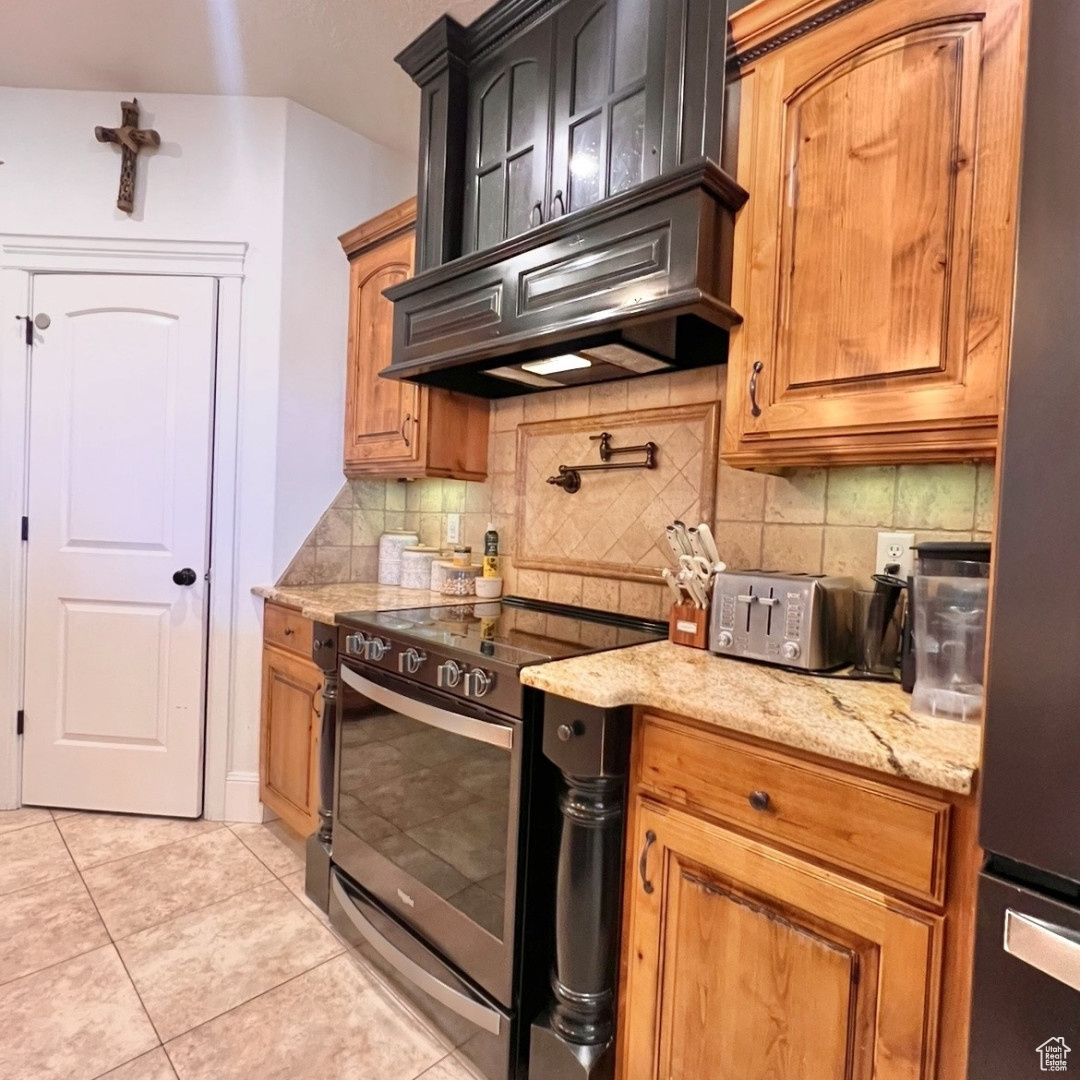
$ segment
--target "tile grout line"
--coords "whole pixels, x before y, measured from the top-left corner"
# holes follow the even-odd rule
[[[94,870],[101,866],[110,865],[127,859],[131,859],[141,855],[145,855],[158,850],[214,833],[228,828],[228,822],[215,822],[216,828],[212,828],[160,844],[145,849],[95,863],[91,866],[79,867],[73,854],[71,856],[81,874],[85,870]],[[60,832],[63,838],[63,834],[58,822],[54,822]],[[208,820],[200,818],[201,819],[170,819],[173,820]]]
[[[320,968],[341,958],[345,953],[338,953],[304,971],[292,976],[273,987],[267,989],[209,1019],[202,1021],[193,1027],[170,1038],[167,1043],[163,1043],[162,1046],[170,1060],[170,1065],[177,1071],[168,1049],[170,1044],[195,1032],[208,1025],[220,1020],[234,1012],[247,1006],[265,996],[278,990],[292,982],[307,975]]]
[[[265,829],[265,823],[248,823],[230,823],[225,826],[232,835],[238,839],[248,852],[254,856],[277,880],[305,869],[305,865],[302,859],[300,866],[287,871],[279,875],[251,846],[247,844],[242,835],[235,832],[232,826],[236,824],[258,824]],[[270,831],[266,830],[270,836],[288,850],[290,850],[283,842]]]
[[[69,855],[98,918],[109,939],[108,947],[112,949],[120,963],[127,979],[151,1028],[158,1040],[158,1045],[163,1047],[159,1032],[124,960],[117,946],[116,941],[108,925],[104,919],[93,894],[74,858],[66,839],[54,819],[54,824]],[[118,1068],[153,1050],[154,1047],[111,1068]]]
[[[160,921],[114,938],[106,925],[106,929],[113,943],[125,942],[139,934],[158,929],[187,916],[205,911],[209,908],[228,901],[233,901],[242,896],[273,884],[280,884],[292,896],[291,892],[284,884],[277,879],[272,879],[243,889],[194,908],[178,913]]]

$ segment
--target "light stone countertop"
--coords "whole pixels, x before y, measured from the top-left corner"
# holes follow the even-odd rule
[[[524,684],[599,708],[632,705],[655,708],[790,747],[955,793],[969,794],[980,757],[981,726],[911,713],[909,696],[894,684],[810,676],[754,663],[713,656],[707,652],[663,641],[526,667],[521,673]]]
[[[298,610],[304,617],[327,624],[334,624],[337,615],[348,612],[367,610],[389,610],[416,607],[447,606],[476,601],[474,597],[453,597],[424,590],[416,590],[370,583],[348,583],[313,586],[257,586],[252,589],[253,594],[273,602]]]

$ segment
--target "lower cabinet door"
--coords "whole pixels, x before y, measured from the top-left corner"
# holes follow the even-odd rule
[[[620,1041],[620,1074],[624,1080],[917,1080],[933,1076],[936,1020],[941,969],[942,920],[841,876],[694,817],[638,799],[629,842],[633,859],[627,882],[629,935]]]
[[[323,675],[312,662],[267,645],[263,654],[263,670],[260,768],[260,795],[262,802],[298,833],[307,836],[317,828],[318,795],[318,753],[320,696]]]

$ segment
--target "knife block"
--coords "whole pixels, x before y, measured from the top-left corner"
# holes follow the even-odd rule
[[[669,640],[673,643],[701,649],[707,648],[708,624],[708,608],[699,608],[691,604],[674,604],[671,609],[669,625]]]

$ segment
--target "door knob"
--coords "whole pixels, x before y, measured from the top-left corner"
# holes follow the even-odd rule
[[[182,586],[191,586],[197,581],[197,573],[192,568],[184,568],[175,572],[172,577],[175,584]]]

